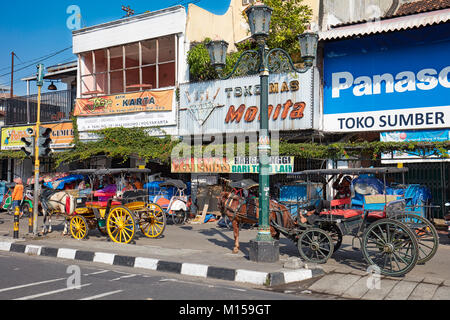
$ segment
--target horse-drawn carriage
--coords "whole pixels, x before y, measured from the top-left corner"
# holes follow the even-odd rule
[[[133,241],[138,225],[142,233],[149,238],[160,238],[164,232],[166,225],[166,216],[162,213],[162,209],[156,204],[149,202],[148,195],[145,190],[132,190],[123,192],[106,192],[101,191],[92,191],[90,194],[76,197],[76,208],[73,215],[70,218],[69,229],[72,236],[76,239],[81,240],[86,238],[90,229],[97,229],[103,234],[109,236],[113,242],[127,244]],[[100,177],[119,175],[120,181],[124,181],[126,175],[133,175],[148,174],[152,171],[145,169],[103,169],[97,170],[78,170],[71,173],[88,176],[90,180],[90,185],[94,187],[94,179]]]
[[[183,181],[179,180],[170,179],[159,184],[159,191],[157,195],[153,198],[153,203],[155,203],[162,209],[166,216],[172,220],[173,224],[180,225],[186,222],[190,209],[191,203],[190,198],[187,194],[188,187]],[[169,193],[169,189],[173,191]]]
[[[381,274],[392,276],[401,276],[412,270],[417,263],[424,263],[429,260],[435,255],[438,245],[438,239],[436,230],[431,222],[425,216],[418,214],[417,208],[407,208],[408,200],[400,195],[389,195],[385,192],[381,194],[365,194],[362,207],[352,207],[352,198],[331,200],[328,207],[323,209],[312,219],[308,219],[306,223],[302,217],[306,216],[306,202],[298,203],[294,211],[289,205],[270,200],[270,223],[271,233],[274,238],[278,238],[281,233],[297,245],[300,255],[305,261],[317,263],[325,263],[341,247],[343,236],[352,236],[360,242],[360,247],[365,261],[371,266],[375,266]],[[318,183],[311,177],[320,177],[325,190],[329,182],[337,175],[359,175],[366,174],[371,175],[382,174],[384,184],[384,191],[386,191],[386,174],[404,174],[408,168],[362,168],[353,169],[312,170],[290,174],[295,178],[301,178],[308,183]],[[234,252],[239,249],[238,236],[235,225],[243,217],[247,217],[246,206],[248,201],[239,193],[245,188],[235,189],[231,192],[223,192],[219,206],[223,214],[227,215],[234,223],[236,244]]]

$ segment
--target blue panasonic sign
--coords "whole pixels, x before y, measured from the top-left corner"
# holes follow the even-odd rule
[[[421,29],[376,35],[355,40],[338,41],[325,44],[324,73],[324,130],[333,132],[340,131],[382,131],[449,127],[450,113],[450,23]]]

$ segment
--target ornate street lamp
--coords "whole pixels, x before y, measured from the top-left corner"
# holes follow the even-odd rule
[[[274,262],[279,260],[279,243],[271,237],[269,221],[270,167],[270,141],[268,111],[269,81],[269,73],[276,73],[289,72],[306,73],[312,66],[317,54],[318,35],[309,31],[299,36],[302,57],[305,66],[301,70],[295,67],[290,56],[285,50],[278,48],[270,50],[266,47],[266,41],[269,35],[272,8],[265,5],[256,4],[246,9],[252,37],[258,43],[258,50],[248,50],[242,53],[232,71],[227,75],[221,75],[226,63],[226,55],[229,45],[224,41],[212,41],[207,44],[212,64],[222,80],[229,79],[240,66],[246,74],[259,74],[261,83],[260,103],[261,117],[259,137],[259,156],[260,162],[259,185],[259,210],[260,208],[258,235],[256,239],[251,241],[250,260],[260,262]]]

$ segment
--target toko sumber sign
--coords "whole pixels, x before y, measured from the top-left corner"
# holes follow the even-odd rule
[[[326,44],[325,49],[324,76],[324,130],[332,132],[376,131],[444,128],[449,126],[450,116],[450,62],[447,57],[450,50],[450,39],[439,39],[430,39],[416,43],[406,36],[410,44],[402,42],[400,35],[384,34],[378,38],[350,40]],[[407,31],[410,35],[421,31]]]

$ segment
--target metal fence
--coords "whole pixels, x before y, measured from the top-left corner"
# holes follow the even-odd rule
[[[65,120],[69,120],[74,107],[76,96],[69,90],[45,93],[41,95],[41,122],[48,122]],[[11,99],[7,99],[6,104],[6,109],[5,126],[13,125],[33,123],[37,122],[37,105],[38,95],[29,95],[31,96],[16,97]]]

